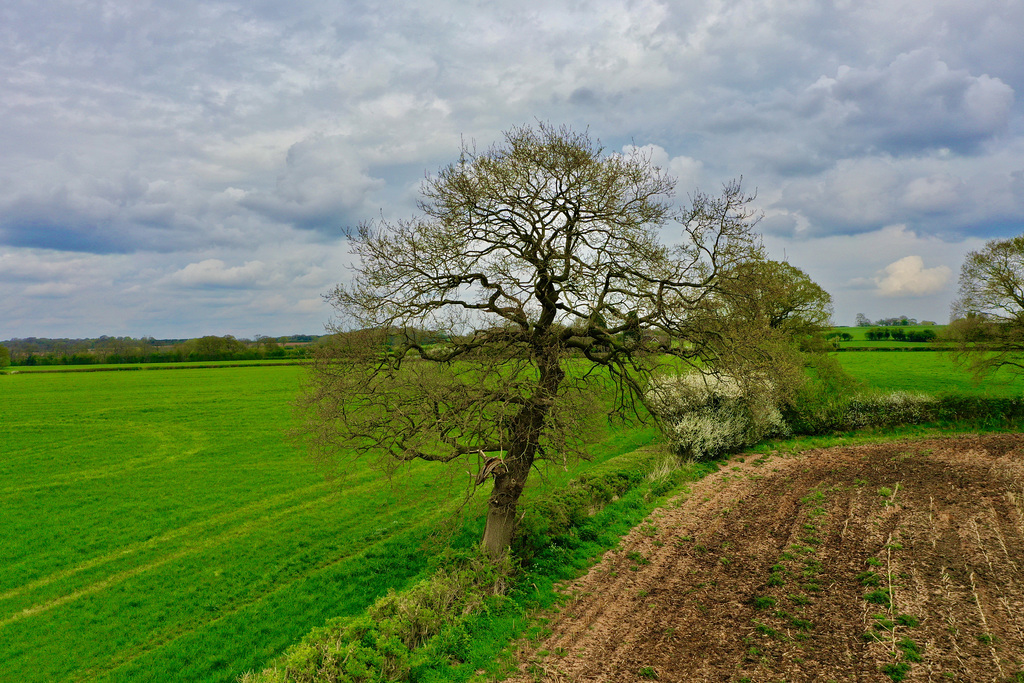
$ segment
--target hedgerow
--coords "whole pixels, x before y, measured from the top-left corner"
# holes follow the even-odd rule
[[[470,642],[463,618],[484,608],[505,594],[513,568],[510,556],[496,563],[478,548],[460,553],[448,550],[439,569],[407,590],[397,593],[393,589],[377,600],[364,614],[354,618],[339,618],[312,632],[262,673],[247,673],[240,678],[241,683],[363,683],[373,681],[417,680],[420,671],[438,662],[458,661],[466,656]]]
[[[713,458],[726,453],[737,451],[768,438],[790,435],[816,435],[870,428],[887,428],[936,422],[957,423],[969,422],[984,428],[998,427],[1024,418],[1024,398],[996,398],[948,394],[936,396],[920,392],[898,391],[868,391],[835,375],[834,370],[823,366],[820,373],[809,381],[785,406],[776,405],[769,383],[762,381],[744,384],[727,376],[703,376],[697,373],[657,380],[648,391],[646,402],[663,423],[663,432],[673,451],[681,457],[697,460]]]

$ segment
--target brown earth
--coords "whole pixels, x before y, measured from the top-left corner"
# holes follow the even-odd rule
[[[586,575],[566,587],[567,599],[548,624],[552,632],[535,652],[525,652],[519,681],[1024,681],[1024,434],[998,434],[807,451],[796,455],[738,456],[642,523]]]

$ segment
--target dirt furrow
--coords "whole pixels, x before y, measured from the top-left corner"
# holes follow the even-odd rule
[[[565,588],[571,596],[550,622],[551,634],[536,650],[524,652],[520,681],[769,681],[1010,680],[1024,669],[1024,532],[1021,523],[1024,435],[992,435],[810,451],[797,456],[736,457],[636,528],[588,574]]]

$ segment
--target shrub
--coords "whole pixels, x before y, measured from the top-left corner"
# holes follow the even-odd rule
[[[709,458],[740,449],[769,437],[788,433],[787,426],[774,402],[774,386],[766,378],[754,378],[745,384],[728,375],[707,375],[692,373],[681,376],[660,378],[653,383],[646,396],[647,406],[664,422],[666,437],[675,453],[683,457],[694,460]]]
[[[433,575],[403,592],[389,591],[359,617],[335,619],[323,628],[314,630],[300,643],[289,649],[273,666],[260,673],[247,673],[241,677],[241,683],[313,683],[319,681],[346,683],[409,680],[417,667],[423,667],[439,657],[444,660],[459,660],[466,656],[470,643],[464,622],[466,615],[482,609],[485,602],[504,593],[513,566],[508,556],[496,564],[480,550],[471,550],[458,557],[447,557],[447,564]]]
[[[891,331],[884,328],[876,327],[866,331],[866,339],[873,341],[883,341],[889,339],[892,333]]]
[[[907,341],[914,342],[931,342],[935,340],[937,336],[933,330],[927,329],[921,330],[911,331],[907,333]]]
[[[871,393],[854,395],[850,398],[845,411],[843,429],[849,430],[865,427],[882,427],[906,424],[916,424],[936,419],[938,400],[928,394],[897,391],[888,393]]]

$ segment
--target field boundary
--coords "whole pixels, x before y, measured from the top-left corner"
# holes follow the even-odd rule
[[[92,372],[150,371],[163,370],[211,369],[260,367],[300,366],[310,364],[310,360],[290,360],[278,362],[258,361],[212,362],[206,363],[156,364],[136,364],[132,365],[103,367],[81,366],[32,366],[30,370],[21,365],[16,369],[8,369],[0,371],[0,375],[5,374],[11,375],[18,374],[34,375],[42,374]]]

